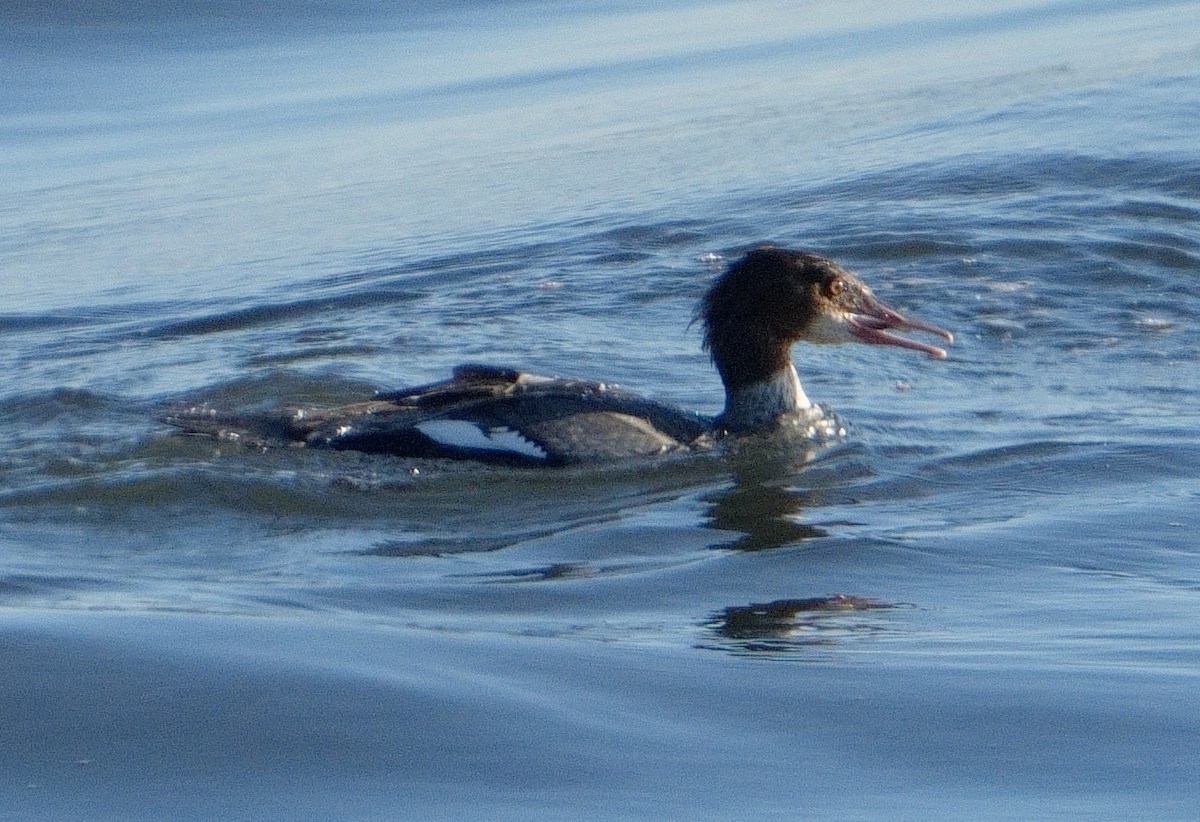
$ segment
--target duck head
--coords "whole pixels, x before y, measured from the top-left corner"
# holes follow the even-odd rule
[[[754,422],[780,409],[769,409],[758,396],[771,396],[784,412],[810,406],[795,376],[790,353],[792,345],[800,340],[823,345],[852,342],[903,347],[943,360],[946,356],[945,349],[893,333],[897,331],[914,331],[930,334],[952,343],[951,333],[931,324],[909,318],[879,300],[862,280],[835,262],[811,252],[767,246],[754,249],[728,267],[707,292],[698,309],[697,318],[703,323],[704,343],[725,385],[727,400],[725,422],[741,428],[736,410],[745,406],[757,407],[751,418]],[[757,397],[752,403],[745,399],[750,395]]]

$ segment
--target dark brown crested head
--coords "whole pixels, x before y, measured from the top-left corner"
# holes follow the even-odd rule
[[[817,254],[762,245],[731,264],[707,292],[696,315],[704,324],[704,348],[709,351],[728,391],[767,379],[790,365],[790,346],[801,339],[816,343],[866,342],[911,348],[944,359],[944,350],[890,334],[888,329],[903,328],[930,332],[952,342],[952,336],[941,328],[908,319],[879,301],[862,281],[841,266]]]

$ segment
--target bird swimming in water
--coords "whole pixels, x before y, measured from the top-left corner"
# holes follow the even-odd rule
[[[904,347],[944,360],[944,349],[894,334],[895,329],[923,332],[954,342],[950,332],[907,317],[881,302],[857,276],[817,253],[761,245],[729,265],[704,295],[695,317],[703,326],[703,342],[725,386],[725,409],[715,418],[689,412],[605,383],[541,376],[493,366],[465,365],[455,368],[449,380],[377,395],[371,400],[328,409],[283,409],[275,413],[223,414],[204,407],[185,408],[165,416],[164,421],[189,433],[267,445],[294,445],[421,458],[471,459],[494,463],[560,465],[650,457],[695,448],[721,437],[743,435],[771,428],[785,420],[820,419],[825,413],[807,398],[791,360],[792,345],[801,341],[820,344],[855,342]]]

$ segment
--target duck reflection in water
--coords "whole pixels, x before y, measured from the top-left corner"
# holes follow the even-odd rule
[[[802,469],[822,451],[816,444],[785,454],[755,449],[749,440],[748,447],[734,456],[735,484],[709,496],[708,527],[738,534],[733,541],[720,543],[714,547],[737,551],[762,551],[796,545],[810,539],[829,536],[828,530],[802,521],[803,512],[827,505],[826,492],[800,480],[813,478]],[[786,598],[729,606],[711,615],[700,625],[716,636],[712,647],[734,653],[792,657],[817,647],[832,647],[851,637],[875,636],[890,629],[891,624],[882,613],[900,607],[865,596],[838,594]]]

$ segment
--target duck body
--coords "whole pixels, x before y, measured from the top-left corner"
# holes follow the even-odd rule
[[[791,344],[801,340],[823,343],[856,341],[913,348],[936,358],[945,358],[944,350],[890,334],[888,329],[916,329],[952,339],[943,329],[906,318],[878,301],[861,281],[840,266],[816,254],[767,246],[754,249],[729,267],[704,296],[695,318],[704,325],[704,342],[725,385],[726,405],[716,418],[692,413],[605,383],[540,376],[513,369],[481,365],[457,366],[449,380],[377,395],[372,400],[328,409],[286,409],[266,414],[226,414],[204,407],[183,408],[163,419],[186,432],[260,445],[294,445],[420,458],[467,459],[513,465],[561,465],[653,457],[703,447],[722,436],[747,434],[777,425],[782,419],[817,419],[825,414],[806,397],[790,357]]]
[[[695,447],[713,430],[713,420],[605,383],[543,376],[506,368],[473,364],[456,367],[448,380],[379,395],[368,401],[327,409],[298,409],[277,413],[230,415],[199,407],[183,409],[166,417],[167,422],[193,433],[260,446],[291,445],[420,458],[470,459],[490,463],[520,465],[561,465],[656,456]]]

